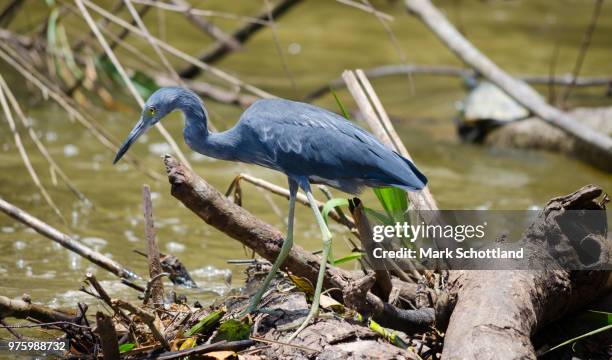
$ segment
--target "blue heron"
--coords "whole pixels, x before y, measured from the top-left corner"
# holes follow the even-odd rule
[[[248,107],[234,127],[224,132],[214,133],[209,131],[207,125],[207,111],[198,96],[190,90],[177,87],[166,87],[158,90],[149,97],[142,111],[140,119],[118,151],[113,163],[120,159],[138,137],[172,111],[179,110],[184,114],[185,124],[183,133],[186,144],[194,151],[218,159],[255,164],[282,172],[287,176],[290,195],[289,200],[287,233],[278,256],[262,285],[251,299],[245,313],[254,312],[269,284],[286,258],[293,244],[294,209],[298,187],[305,192],[323,237],[323,248],[318,276],[311,308],[308,314],[291,339],[318,315],[320,297],[326,265],[330,251],[332,237],[321,214],[311,191],[310,184],[325,184],[348,193],[356,194],[364,187],[379,187],[392,186],[408,191],[416,191],[424,188],[428,180],[412,162],[381,144],[373,135],[333,112],[308,104],[282,99],[268,99],[258,100]]]

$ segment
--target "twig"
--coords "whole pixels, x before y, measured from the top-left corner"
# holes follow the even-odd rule
[[[289,347],[309,352],[313,352],[317,353],[321,351],[316,349],[315,349],[304,346],[297,345],[285,342],[277,341],[269,339],[267,339],[259,337],[251,336],[250,339],[255,340],[255,341],[270,344],[275,344]]]
[[[15,15],[25,2],[24,0],[12,0],[2,11],[0,14],[0,26],[6,28],[10,23],[15,16]]]
[[[214,39],[219,42],[224,43],[234,51],[241,49],[241,44],[232,37],[211,22],[200,17],[193,13],[191,4],[184,0],[172,0],[173,3],[179,7],[184,9],[182,12],[185,17],[195,26]]]
[[[123,284],[136,290],[142,293],[143,293],[146,291],[145,287],[139,285],[134,283],[134,282],[125,278],[122,278],[121,281]]]
[[[583,145],[596,155],[591,157],[592,163],[604,169],[612,170],[612,138],[598,132],[579,122],[572,116],[548,104],[539,96],[537,92],[525,83],[510,76],[489,59],[461,35],[435,6],[428,0],[406,0],[405,3],[408,9],[424,22],[431,31],[452,51],[462,60],[489,80],[526,108],[545,121],[574,137]]]
[[[287,60],[283,51],[280,44],[280,40],[278,36],[277,27],[272,13],[273,9],[270,0],[264,0],[265,5],[268,12],[268,21],[271,23],[270,28],[272,35],[276,51],[281,61],[282,66],[285,73],[288,78],[293,91],[293,92],[297,94],[297,85],[294,77],[288,65]]]
[[[101,143],[115,153],[118,148],[117,142],[101,127],[91,118],[77,110],[70,99],[66,97],[61,90],[57,89],[54,85],[49,83],[37,70],[27,64],[24,59],[20,59],[21,63],[16,60],[19,56],[15,51],[4,43],[0,41],[0,57],[31,83],[33,84],[57,103],[67,112],[71,119],[75,119],[83,126]],[[145,168],[131,154],[126,154],[126,159],[138,169],[148,176],[157,180],[162,179],[159,175]]]
[[[16,338],[18,339],[22,339],[22,336],[7,324],[6,324],[2,318],[0,318],[0,328],[4,328],[5,329],[12,335]]]
[[[82,0],[75,0],[75,1],[85,20],[95,35],[106,54],[113,64],[138,104],[140,108],[143,108],[145,103],[141,96],[136,89],[133,83],[127,74],[124,68],[117,58],[86,8]],[[188,166],[192,166],[190,164],[176,142],[170,134],[160,122],[155,123],[156,128],[168,143],[177,156]],[[143,33],[146,38],[148,33]]]
[[[161,343],[165,349],[169,350],[170,346],[168,342],[158,329],[155,324],[155,315],[152,314],[144,310],[125,301],[118,299],[113,299],[112,303],[119,307],[120,307],[139,317],[149,328],[151,332],[155,339]]]
[[[554,82],[556,69],[560,51],[560,44],[558,40],[556,40],[554,45],[551,57],[549,64],[549,81],[547,85],[548,87],[548,101],[551,105],[556,103],[556,91]],[[577,77],[572,77],[573,80]]]
[[[254,17],[242,16],[231,13],[190,7],[188,8],[158,1],[146,0],[132,0],[133,2],[157,7],[161,9],[170,11],[179,12],[187,12],[193,15],[205,17],[218,17],[226,19],[235,20],[251,23],[257,23],[266,26],[270,25],[265,21]]]
[[[158,282],[162,278],[170,275],[170,273],[164,272],[163,272],[156,275],[149,280],[145,289],[143,297],[143,304],[147,304],[147,303],[151,296],[151,291],[153,287],[154,284]],[[154,303],[157,304],[164,304],[162,303]]]
[[[244,89],[258,96],[265,98],[270,98],[274,96],[252,85],[248,84],[229,74],[179,50],[165,42],[153,37],[153,39],[162,49],[200,69],[207,71],[221,79],[231,84]],[[107,18],[116,24],[128,29],[139,36],[144,37],[145,35],[137,28],[120,18],[114,15],[88,0],[77,0],[83,2],[90,8],[102,16]],[[183,77],[180,71],[179,74]]]
[[[592,16],[589,24],[584,34],[581,44],[577,59],[572,72],[572,81],[567,87],[563,97],[561,101],[561,107],[563,107],[567,101],[574,86],[581,69],[592,38],[592,36],[596,28],[598,19],[603,5],[603,0],[595,0],[595,3]]]
[[[397,38],[391,27],[377,11],[372,12],[384,29],[388,36],[400,60],[403,65],[407,65],[407,58],[405,53],[401,47]],[[413,94],[415,93],[415,86],[411,72],[406,74],[407,77],[410,93]],[[369,0],[361,0],[363,4],[369,7],[373,10],[375,10],[374,6],[370,2]]]
[[[118,315],[129,324],[132,322],[129,318],[122,310],[112,303],[112,301],[110,297],[106,291],[98,281],[92,273],[88,272],[86,275],[86,280],[95,290],[104,303],[105,303]]]
[[[41,182],[36,172],[31,163],[27,152],[23,144],[20,136],[17,130],[15,122],[10,108],[9,107],[6,97],[4,93],[3,86],[0,86],[0,102],[10,129],[13,135],[14,140],[20,154],[23,162],[32,180],[47,203],[64,224],[68,224],[66,220],[61,213],[61,212]],[[0,74],[0,81],[4,83],[3,77]]]
[[[144,223],[144,232],[147,245],[147,249],[149,269],[150,283],[147,287],[151,289],[151,298],[153,302],[153,307],[157,309],[158,306],[163,305],[164,299],[163,301],[164,293],[163,282],[160,276],[163,272],[160,257],[159,249],[157,245],[156,238],[153,216],[150,189],[148,185],[144,185],[142,195],[143,201]],[[145,299],[145,305],[146,303],[147,299]]]
[[[38,322],[35,324],[27,324],[5,325],[0,325],[0,328],[12,329],[29,328],[45,327],[61,325],[66,325],[75,327],[83,329],[90,329],[90,326],[80,325],[73,322],[67,321],[53,321],[51,322]],[[28,320],[36,320],[32,318]],[[0,302],[2,299],[0,296]]]
[[[352,0],[335,0],[339,3],[370,13],[386,21],[392,21],[394,20],[393,16],[377,10],[371,6],[367,5],[361,4]]]
[[[395,131],[389,119],[371,85],[361,70],[357,70],[357,76],[354,72],[346,71],[342,75],[346,82],[348,88],[366,119],[375,136],[384,144],[390,148],[393,149],[403,156],[411,160],[411,157]],[[408,192],[407,195],[410,200],[412,206],[417,210],[437,210],[437,205],[427,186],[422,191],[416,192]]]
[[[184,85],[181,79],[166,57],[161,50],[157,43],[153,39],[147,28],[142,20],[140,16],[132,4],[131,0],[124,0],[125,3],[133,19],[136,23],[138,27],[142,32],[145,36],[145,38],[154,50],[158,57],[161,61],[163,65],[170,74],[173,77],[177,84]]]
[[[218,61],[233,51],[233,50],[224,43],[217,43],[210,48],[206,50],[196,58],[205,63],[210,64]],[[299,0],[280,0],[269,13],[266,9],[256,18],[263,21],[271,18],[269,17],[278,19],[280,17],[301,1]],[[235,40],[241,44],[243,44],[264,27],[261,23],[256,23],[252,22],[247,24],[233,33],[232,36]],[[192,64],[184,69],[179,71],[181,77],[190,79],[196,77],[200,72],[200,68]]]
[[[0,87],[4,88],[5,94],[22,124],[28,131],[30,137],[37,147],[39,151],[47,161],[54,172],[57,173],[71,191],[84,203],[91,203],[85,196],[84,194],[79,191],[73,183],[50,155],[47,149],[41,141],[23,112],[16,99],[2,76],[0,74]]]
[[[13,299],[0,295],[0,317],[13,317],[23,319],[32,318],[44,323],[52,323],[63,322],[74,323],[74,316],[64,312],[21,300]],[[12,325],[8,327],[14,328]]]
[[[371,79],[408,74],[413,75],[423,75],[449,77],[459,77],[466,78],[479,76],[473,69],[444,65],[395,64],[394,64],[390,65],[385,65],[364,70],[367,77]],[[513,76],[531,84],[546,85],[551,84],[556,85],[569,85],[573,78],[571,74],[562,74],[552,77],[550,75],[518,74]],[[312,101],[326,94],[332,89],[337,89],[347,86],[341,76],[319,87],[303,98],[307,101]],[[612,77],[608,76],[587,76],[583,77],[576,77],[575,87],[583,87],[608,86],[612,83]]]
[[[138,278],[136,274],[122,266],[115,261],[77,241],[72,238],[40,220],[34,217],[23,210],[11,204],[0,198],[0,210],[16,220],[33,229],[42,235],[58,243],[69,250],[76,253],[119,277],[131,279]]]
[[[102,350],[103,358],[105,360],[120,360],[119,345],[117,339],[117,334],[112,319],[101,312],[96,312],[96,332],[98,333]]]
[[[283,197],[289,200],[289,192],[287,189],[264,180],[245,173],[241,173],[234,179],[227,190],[225,195],[229,196],[236,185],[242,180],[243,180],[262,189],[264,189],[272,193]],[[329,217],[341,224],[346,226],[349,230],[353,230],[355,228],[354,221],[346,216],[343,218],[334,210],[329,212]],[[307,197],[301,192],[297,194],[296,200],[301,204],[308,207],[310,206]],[[317,201],[317,205],[321,211],[323,210],[324,204]]]
[[[170,360],[182,358],[194,355],[203,354],[216,351],[221,351],[225,350],[230,351],[238,351],[252,346],[255,342],[249,339],[250,340],[241,340],[229,342],[224,340],[216,343],[200,345],[190,349],[178,351],[161,353],[162,354],[152,354],[148,356],[136,359],[138,360]]]

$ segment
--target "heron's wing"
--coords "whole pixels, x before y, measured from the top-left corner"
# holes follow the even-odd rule
[[[243,115],[238,126],[249,132],[251,142],[252,156],[257,158],[256,163],[283,171],[289,174],[315,176],[322,179],[359,179],[365,181],[365,185],[377,186],[397,184],[417,187],[423,183],[419,178],[424,178],[411,163],[383,145],[369,133],[342,117],[324,109],[307,104],[287,100],[276,99],[272,100],[261,100],[253,104]]]

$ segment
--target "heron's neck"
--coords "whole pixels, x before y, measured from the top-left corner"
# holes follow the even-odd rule
[[[237,139],[231,129],[225,132],[215,133],[209,131],[207,125],[207,113],[199,99],[195,94],[189,92],[189,96],[180,96],[176,108],[180,110],[184,115],[185,119],[184,138],[189,147],[193,150],[204,155],[224,160],[238,160],[234,155],[236,149]]]

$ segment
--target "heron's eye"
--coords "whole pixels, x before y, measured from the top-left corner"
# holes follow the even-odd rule
[[[148,109],[149,115],[154,116],[156,113],[156,108],[152,106],[151,105]]]

